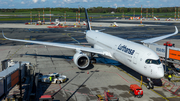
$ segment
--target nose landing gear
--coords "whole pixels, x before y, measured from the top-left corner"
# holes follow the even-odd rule
[[[154,85],[150,78],[147,78],[148,82],[146,85],[147,89],[154,89]]]

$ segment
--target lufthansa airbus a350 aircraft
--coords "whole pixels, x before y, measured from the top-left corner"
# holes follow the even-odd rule
[[[3,35],[3,37],[7,39],[7,40],[18,41],[23,42],[40,44],[66,48],[77,50],[73,57],[73,60],[75,64],[76,65],[80,68],[83,69],[87,68],[90,62],[90,60],[88,56],[84,53],[82,52],[90,52],[92,57],[94,53],[95,54],[99,54],[106,57],[109,57],[120,62],[148,78],[149,82],[147,85],[148,88],[153,88],[153,85],[150,78],[157,79],[161,79],[164,75],[164,71],[163,66],[157,54],[153,51],[147,47],[140,44],[117,37],[101,32],[92,30],[91,29],[88,16],[87,14],[87,10],[85,8],[85,13],[87,25],[86,38],[87,42],[92,45],[93,48],[86,47],[74,45],[66,44],[55,43],[51,42],[33,41],[28,40],[12,39],[8,38]],[[176,34],[178,33],[178,31],[177,27],[175,27],[175,31],[174,33],[158,37],[153,38],[146,40],[140,41],[143,43],[152,43],[166,38]]]

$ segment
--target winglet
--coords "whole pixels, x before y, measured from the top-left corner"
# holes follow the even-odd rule
[[[166,35],[157,37],[144,40],[140,41],[143,43],[153,43],[161,40],[169,37],[174,35],[178,34],[178,30],[176,26],[175,27],[175,32],[171,34]]]
[[[87,30],[91,30],[91,26],[90,25],[88,16],[86,7],[85,9],[85,14],[87,26]]]
[[[4,36],[4,33],[2,29],[2,34],[5,39],[9,39],[8,38]]]
[[[178,31],[178,30],[176,26],[175,27],[175,32],[177,35]]]

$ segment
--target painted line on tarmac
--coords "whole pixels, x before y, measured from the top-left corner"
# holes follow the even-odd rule
[[[59,84],[60,90],[61,88],[61,84]]]
[[[80,42],[71,36],[70,36],[68,32],[67,36],[68,36],[79,44],[82,44]]]
[[[52,91],[56,92],[61,89],[61,85],[59,84],[60,85],[55,84],[54,85],[50,85],[50,87],[43,93],[46,94],[52,94]]]
[[[74,68],[67,70],[60,72],[59,73],[59,74],[70,71],[75,69],[79,69],[78,68],[79,67]]]
[[[115,67],[129,76],[135,80],[139,82],[141,81],[137,79],[131,75],[120,68],[121,67],[113,66]],[[152,91],[164,99],[168,101],[170,101],[168,99],[155,91],[151,89],[151,91]],[[142,85],[147,86],[145,84]]]
[[[21,46],[21,47],[10,56],[7,58],[9,59],[19,51],[24,45]],[[7,48],[6,50],[8,50]],[[2,64],[1,63],[1,65],[2,65]]]
[[[98,71],[109,73],[117,74],[118,75],[127,82],[129,83],[131,83],[119,74],[115,72],[112,72],[100,70]]]
[[[152,91],[167,101],[170,101],[168,99],[155,91],[151,89],[150,90]],[[143,83],[143,85],[144,85],[144,84]]]
[[[178,95],[174,93],[177,91],[178,88],[179,90],[180,86],[176,86],[172,83],[167,81],[168,80],[160,79],[165,81],[164,85],[166,82],[167,82],[170,87],[170,85],[174,86],[170,89],[166,88],[168,87],[164,87],[162,88],[177,96],[180,96],[180,94]],[[174,92],[170,90],[174,87],[178,87],[175,92]]]
[[[155,88],[161,88],[168,87],[172,87],[170,85],[166,85],[166,86],[154,87]]]
[[[139,82],[141,81],[137,79],[133,76],[126,72],[120,68],[116,66],[113,67],[115,67],[129,76],[135,80],[135,81]]]
[[[0,38],[0,40],[6,40],[8,39],[2,38]]]
[[[77,92],[76,93],[89,96],[97,96],[95,95],[89,94]],[[64,89],[64,91],[73,93],[75,91],[69,91],[71,90]]]
[[[180,96],[174,96],[172,97],[167,97],[168,99],[172,98],[176,98],[180,97]]]
[[[118,75],[122,78],[123,78],[126,82],[131,83],[128,81],[120,75],[121,74],[115,73]]]
[[[17,53],[24,45],[22,45],[19,49],[12,54],[8,59],[9,59]],[[25,42],[25,44],[26,44],[26,43]]]

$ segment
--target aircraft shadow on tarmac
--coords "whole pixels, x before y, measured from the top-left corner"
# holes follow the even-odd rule
[[[110,66],[112,65],[117,66],[117,67],[122,69],[129,74],[136,78],[136,79],[141,80],[141,74],[139,74],[139,73],[124,65],[117,61],[111,59],[105,58],[99,55],[97,56],[99,57],[95,57],[96,61],[96,64],[108,65]],[[31,54],[25,54],[23,55],[36,56],[44,57],[55,58],[60,58],[68,60],[66,61],[68,62],[72,62],[73,56],[57,55],[47,55]],[[162,82],[161,79],[151,79],[155,86],[162,86]],[[91,64],[85,69],[83,70],[89,70],[94,68],[94,66],[95,65]],[[143,82],[147,83],[148,82],[147,77],[143,76]]]
[[[79,77],[77,76],[81,74],[82,73],[86,73],[84,71],[76,72],[76,75],[71,79],[67,81],[69,82],[66,81],[65,85],[64,85],[56,92],[51,96],[55,96],[57,99],[59,97],[62,101],[66,101],[64,100],[69,101],[72,97],[80,88],[84,86],[84,85],[90,78],[95,72],[100,72],[97,70],[94,71],[90,71],[92,72],[90,76],[79,86],[78,87],[72,94],[68,95],[67,99],[62,96],[64,94],[59,93],[61,92],[60,91],[65,87],[72,81],[77,77]],[[61,95],[60,95],[58,93],[62,94]],[[60,97],[61,96],[63,97]],[[54,101],[54,100],[53,99],[53,101]]]
[[[120,65],[122,64],[117,61],[110,59],[106,58],[99,56],[101,57],[95,57],[96,61],[96,64],[109,65]],[[37,57],[38,56],[43,57],[56,58],[60,58],[65,59],[68,61],[66,62],[71,62],[73,58],[73,56],[58,55],[47,55],[33,54],[20,54],[21,58],[23,55],[33,56]],[[94,69],[92,68],[94,68],[93,64],[91,64],[85,69],[84,70]]]
[[[143,76],[137,72],[126,66],[122,64],[121,66],[117,66],[117,67],[122,69],[124,71],[131,75],[137,79],[141,81],[141,75],[143,78],[143,82],[148,83],[149,81],[148,82],[147,77]],[[151,79],[151,80],[155,86],[162,86],[162,82],[161,79]]]
[[[100,57],[95,57],[96,61],[96,64],[109,65],[109,66],[114,65],[133,76],[137,79],[141,80],[141,74],[140,74],[133,70],[122,64],[117,61],[106,58],[99,56]],[[38,56],[42,57],[57,58],[67,59],[70,62],[72,62],[73,56],[56,55],[47,55],[31,54],[20,54],[23,55],[27,55],[36,57]],[[77,76],[76,74],[72,79],[68,79],[65,84],[66,85],[63,85],[57,92],[53,92],[49,95],[56,96],[56,98],[58,98],[61,96],[57,93],[61,93],[60,91],[65,87],[73,80],[81,73],[85,73],[82,69],[80,72],[76,72]],[[65,99],[63,100],[69,101],[80,88],[81,90],[81,88],[89,79],[95,72],[100,72],[97,70],[93,71],[90,72],[92,72],[90,76],[73,92],[67,99]],[[42,85],[42,83],[39,85],[43,86],[43,91],[42,89],[40,93],[39,91],[39,93],[36,97],[36,99],[39,99],[41,95],[43,95],[50,85],[50,84],[43,83]],[[162,82],[161,79],[159,79],[153,80],[152,78],[152,80],[155,86],[162,86]],[[89,69],[89,70],[95,67],[94,66],[93,64],[90,64],[87,70]],[[143,76],[143,82],[148,82],[146,77]],[[57,100],[52,100],[55,101],[59,101]],[[50,93],[45,93],[48,94]],[[63,98],[62,96],[61,98]]]

